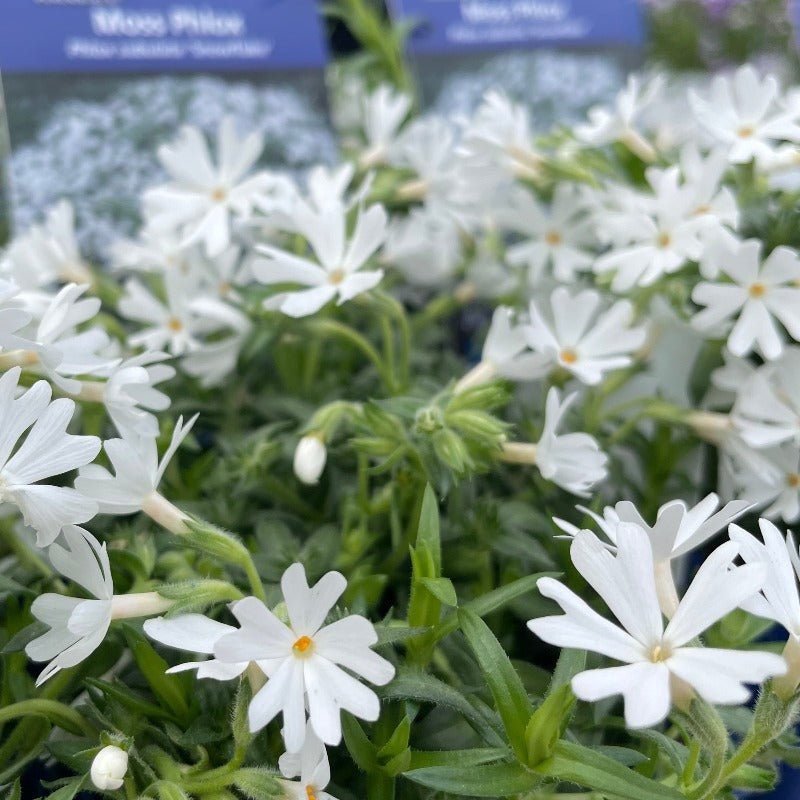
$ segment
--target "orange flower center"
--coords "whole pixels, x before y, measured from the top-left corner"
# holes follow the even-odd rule
[[[561,244],[563,240],[562,235],[558,231],[552,230],[547,233],[545,238],[547,243],[552,246],[557,246]]]
[[[167,326],[171,331],[176,332],[180,332],[183,328],[183,323],[178,318],[174,317],[170,317],[167,322]]]
[[[312,645],[313,641],[310,637],[306,636],[302,636],[295,642],[293,646],[293,650],[300,654],[304,654]]]
[[[313,786],[309,785],[308,785],[304,788],[306,788],[306,792],[308,800],[316,800],[315,790]]]
[[[346,273],[341,269],[337,269],[332,272],[329,279],[331,284],[336,285],[340,284],[344,280]]]
[[[566,349],[561,352],[561,360],[568,364],[572,364],[576,363],[578,359],[578,355],[574,350],[570,349]]]
[[[800,488],[800,474],[796,473],[792,473],[787,476],[787,483],[789,487],[794,488]]]
[[[749,292],[750,296],[754,298],[758,298],[763,297],[766,292],[766,287],[763,283],[757,282],[752,284],[749,288]]]

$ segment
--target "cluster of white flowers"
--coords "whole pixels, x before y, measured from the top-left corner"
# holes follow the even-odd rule
[[[101,643],[114,619],[151,616],[143,630],[163,645],[210,657],[169,668],[220,681],[246,676],[254,689],[248,712],[252,733],[282,716],[284,785],[300,798],[325,798],[330,772],[326,747],[342,741],[342,709],[365,721],[378,720],[381,701],[362,680],[381,687],[393,679],[396,667],[372,649],[379,637],[369,620],[354,613],[324,624],[348,586],[343,574],[328,571],[310,588],[303,564],[293,563],[281,577],[283,604],[269,608],[260,596],[245,597],[229,605],[238,627],[201,614],[166,615],[172,602],[155,592],[115,595],[107,546],[82,527],[99,515],[145,514],[177,536],[192,536],[194,520],[159,493],[166,468],[198,418],[179,419],[159,460],[157,413],[170,408],[170,398],[158,386],[181,372],[205,388],[219,386],[233,374],[245,346],[260,325],[331,323],[337,307],[354,300],[383,316],[402,304],[377,287],[392,288],[410,308],[426,295],[493,308],[480,359],[439,395],[461,401],[498,379],[522,384],[536,443],[496,438],[498,463],[535,466],[544,482],[579,496],[620,493],[608,483],[613,466],[626,465],[622,433],[666,419],[719,448],[719,496],[713,493],[693,506],[677,500],[662,505],[653,526],[626,500],[591,515],[606,539],[563,520],[555,521],[571,540],[572,563],[620,622],[614,626],[558,580],[542,578],[538,589],[561,606],[566,615],[530,620],[529,629],[551,644],[600,652],[624,665],[581,672],[571,682],[576,696],[591,701],[622,693],[630,727],[656,726],[675,704],[685,710],[695,693],[714,705],[746,702],[746,685],[771,679],[791,693],[800,682],[800,554],[767,518],[800,519],[800,252],[740,237],[737,198],[726,180],[743,163],[769,181],[800,162],[800,91],[781,92],[776,79],[744,67],[688,94],[694,120],[668,130],[664,80],[632,78],[612,109],[600,109],[554,149],[536,141],[526,109],[491,91],[470,118],[410,117],[412,98],[383,85],[362,99],[349,164],[312,170],[304,185],[257,167],[263,144],[258,133],[240,137],[229,118],[220,122],[214,158],[200,130],[187,127],[157,154],[170,180],[144,192],[142,235],[114,247],[114,270],[127,276],[115,310],[130,325],[123,336],[111,337],[97,297],[110,287],[80,258],[71,206],[60,202],[41,223],[15,238],[0,257],[0,501],[16,507],[56,571],[91,594],[91,600],[49,593],[35,599],[31,612],[50,629],[25,647],[30,658],[47,663],[37,683],[86,659]],[[784,655],[700,647],[698,636],[737,607],[777,621],[791,633]],[[674,330],[698,345],[716,346],[725,364],[714,370],[699,407],[672,404],[676,368],[687,374],[690,362],[668,347]],[[326,434],[311,427],[301,430],[293,468],[303,484],[317,484],[326,466]],[[119,436],[107,439],[67,433],[78,404],[101,403]],[[730,538],[708,556],[683,594],[672,576],[672,562],[729,528]],[[97,788],[119,789],[128,764],[125,752],[109,751],[91,772]],[[763,509],[762,543],[733,523],[746,509]],[[609,177],[588,179],[577,156],[588,152],[607,165]],[[568,416],[582,407],[584,430],[559,433]],[[359,331],[345,330],[372,360],[381,356]],[[635,159],[643,180],[623,180],[625,159]],[[654,295],[674,299],[667,316]],[[93,462],[102,449],[112,470]],[[74,488],[60,483],[76,469]],[[633,407],[639,416],[613,413]]]

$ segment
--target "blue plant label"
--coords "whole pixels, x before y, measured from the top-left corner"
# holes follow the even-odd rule
[[[316,0],[2,0],[0,27],[0,71],[33,73],[72,72],[107,72],[236,70],[247,71],[269,69],[322,68],[326,60],[323,29]]]
[[[421,54],[452,53],[543,46],[643,44],[645,38],[643,14],[638,0],[389,0],[396,18],[408,18],[420,23],[409,39],[410,51]]]

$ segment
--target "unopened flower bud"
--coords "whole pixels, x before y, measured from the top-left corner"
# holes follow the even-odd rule
[[[319,434],[312,433],[303,437],[298,444],[294,454],[293,467],[296,476],[303,484],[312,485],[317,484],[325,466],[327,457],[327,450],[324,442]]]
[[[128,755],[126,751],[114,745],[110,745],[103,748],[95,757],[92,763],[90,773],[92,782],[99,790],[115,790],[122,787],[128,766]]]

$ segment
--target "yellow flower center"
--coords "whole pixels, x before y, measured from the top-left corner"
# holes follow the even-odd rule
[[[659,248],[664,249],[670,246],[671,242],[671,237],[669,233],[663,232],[657,237],[657,244]]]
[[[759,298],[763,297],[766,292],[766,287],[763,283],[757,282],[752,284],[749,288],[749,293],[751,297],[755,298]]]
[[[316,800],[315,790],[313,786],[308,785],[305,787],[308,800]]]
[[[341,269],[337,269],[332,272],[329,279],[331,284],[336,285],[340,284],[344,279],[346,275],[345,271]]]
[[[561,352],[560,358],[563,362],[569,364],[574,364],[578,361],[578,356],[576,352],[572,349],[566,349]]]
[[[183,323],[178,318],[174,317],[170,317],[167,322],[167,326],[171,331],[176,332],[180,332],[183,328]]]
[[[313,645],[313,641],[310,637],[306,636],[302,636],[294,643],[293,648],[296,653],[301,655],[306,653]]]
[[[787,483],[789,487],[794,488],[800,488],[800,474],[796,473],[792,473],[787,476]]]
[[[710,205],[701,205],[695,209],[695,215],[700,216],[707,214],[711,211]]]
[[[737,133],[739,137],[744,139],[752,137],[755,133],[755,129],[751,126],[742,126]]]
[[[545,239],[547,243],[552,246],[557,246],[561,244],[563,240],[562,235],[558,231],[552,230],[546,233]]]
[[[215,202],[220,203],[225,202],[227,195],[226,190],[222,188],[216,188],[212,194],[212,198]]]
[[[660,663],[665,661],[671,657],[672,653],[671,649],[667,645],[659,644],[652,648],[649,655],[651,662],[656,663]]]

